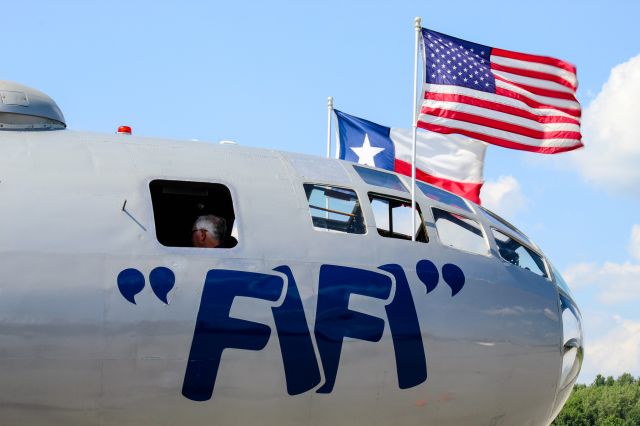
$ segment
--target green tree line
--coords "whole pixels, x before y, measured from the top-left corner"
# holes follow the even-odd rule
[[[560,413],[551,425],[560,426],[640,426],[640,378],[636,379],[628,372],[615,379],[611,376],[605,377],[599,374],[591,385],[575,384],[573,392]]]

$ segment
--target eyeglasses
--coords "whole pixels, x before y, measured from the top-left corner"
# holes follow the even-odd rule
[[[194,229],[193,231],[192,229],[192,234],[198,231],[207,232],[209,232],[205,229]]]

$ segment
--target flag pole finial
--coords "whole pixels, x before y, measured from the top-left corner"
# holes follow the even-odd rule
[[[422,27],[421,21],[421,17],[415,17],[415,27],[416,31],[419,31]]]
[[[330,159],[331,147],[331,120],[333,109],[333,101],[334,101],[332,96],[327,97],[327,106],[328,110],[327,115],[327,136],[326,157]]]

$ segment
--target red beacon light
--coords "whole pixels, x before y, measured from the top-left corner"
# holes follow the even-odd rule
[[[132,130],[130,126],[124,126],[124,125],[118,127],[117,134],[123,134],[130,135],[132,134]]]

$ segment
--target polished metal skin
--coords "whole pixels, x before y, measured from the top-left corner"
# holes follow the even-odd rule
[[[559,292],[571,303],[571,296],[552,279],[541,277],[500,259],[487,216],[472,204],[473,216],[481,224],[489,250],[487,255],[472,254],[443,245],[434,226],[431,206],[457,211],[417,193],[415,198],[425,216],[428,244],[380,237],[367,196],[371,192],[407,198],[407,193],[367,185],[347,162],[236,146],[60,131],[0,133],[0,424],[85,425],[481,425],[547,425],[565,401],[580,363],[569,359],[571,372],[561,379],[564,352],[581,350],[581,335],[567,345],[563,337],[563,313]],[[289,395],[272,308],[282,305],[284,294],[271,301],[240,297],[234,300],[230,316],[267,325],[272,333],[262,350],[224,349],[212,398],[200,402],[185,397],[182,390],[206,275],[211,270],[245,271],[286,277],[273,269],[287,265],[295,279],[309,330],[313,333],[318,305],[319,275],[323,265],[336,265],[378,272],[395,282],[386,300],[352,294],[348,308],[386,321],[380,341],[344,338],[335,384],[330,393],[319,393],[327,374],[320,362],[321,382],[311,390],[295,395]],[[159,179],[222,183],[231,190],[238,233],[238,246],[227,249],[200,249],[163,246],[157,241],[149,182]],[[381,265],[399,265],[406,275],[422,334],[428,379],[408,389],[399,388],[394,348],[385,307],[399,290],[393,275],[380,269]],[[362,204],[367,233],[361,235],[318,231],[312,225],[303,184],[311,182],[355,189]],[[427,259],[441,271],[446,264],[456,265],[465,273],[464,287],[454,296],[442,277],[429,293],[416,274],[416,264]],[[135,297],[135,304],[123,297],[117,283],[119,272],[133,268],[142,274],[146,285]],[[176,276],[166,304],[151,290],[149,273],[162,266]]]

